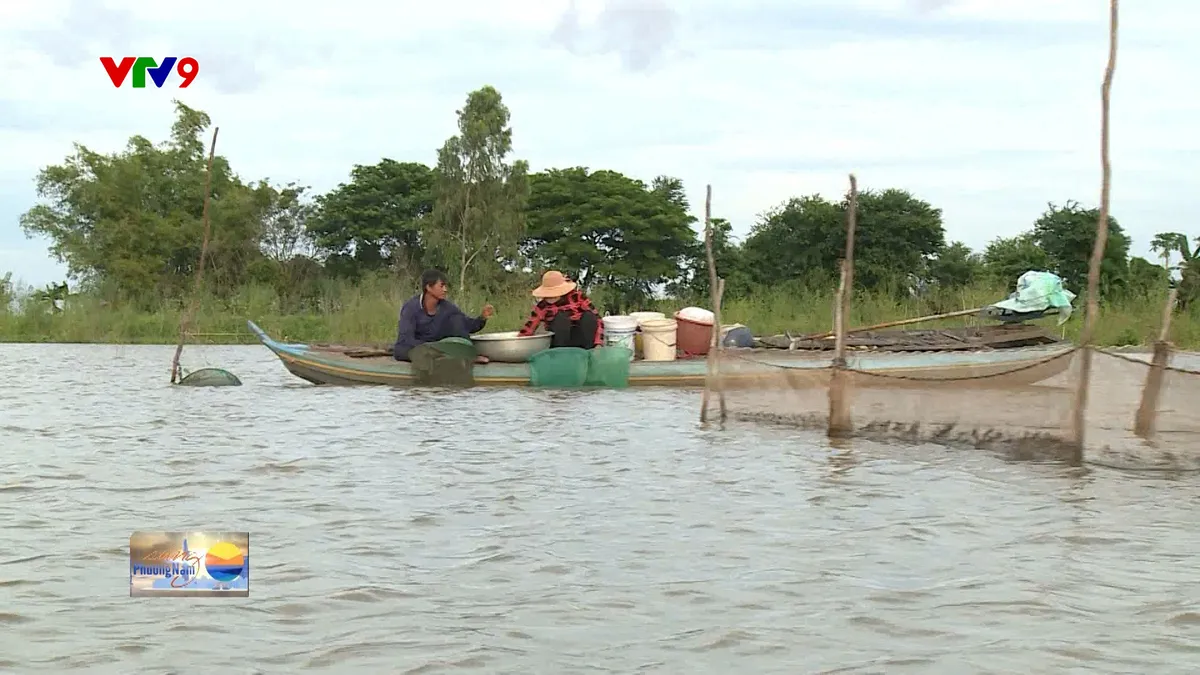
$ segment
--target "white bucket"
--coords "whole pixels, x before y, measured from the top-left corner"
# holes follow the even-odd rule
[[[644,322],[650,320],[660,320],[665,318],[665,314],[660,312],[642,311],[640,312],[631,312],[629,316],[637,321],[639,325],[639,331],[635,336],[635,352],[638,358],[644,358],[644,339],[640,331],[640,325]]]
[[[615,346],[627,348],[630,352],[631,361],[636,350],[634,337],[638,327],[638,322],[630,316],[615,315],[603,317],[602,321],[604,328],[604,341],[607,346]]]
[[[676,357],[676,334],[677,322],[673,319],[652,319],[642,322],[640,328],[643,338],[644,361],[673,361]]]

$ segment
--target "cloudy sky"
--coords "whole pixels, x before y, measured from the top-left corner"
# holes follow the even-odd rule
[[[432,164],[468,91],[488,83],[498,88],[512,111],[516,153],[537,169],[576,165],[617,170],[646,180],[663,173],[683,178],[697,215],[702,215],[705,183],[714,185],[714,215],[730,218],[743,235],[762,211],[794,195],[841,195],[852,170],[863,188],[904,187],[943,209],[948,236],[980,249],[991,239],[1026,230],[1049,202],[1099,203],[1099,92],[1107,50],[1107,0],[340,0],[209,0],[202,4],[112,0],[1,0],[0,14],[0,271],[37,285],[64,278],[65,267],[48,256],[45,241],[26,239],[17,218],[35,202],[34,179],[39,168],[62,160],[75,140],[97,150],[118,151],[132,133],[163,140],[171,122],[173,96],[209,113],[221,128],[218,149],[243,177],[302,182],[324,191],[344,180],[351,166],[387,157]],[[1190,189],[1200,164],[1200,91],[1192,66],[1200,62],[1200,45],[1189,33],[1200,19],[1200,4],[1187,0],[1137,0],[1124,3],[1113,109],[1113,212],[1134,238],[1135,254],[1147,254],[1149,237],[1164,229],[1199,233],[1189,218],[1200,210],[1200,190]],[[194,56],[202,68],[194,85],[114,89],[98,60],[103,56]]]

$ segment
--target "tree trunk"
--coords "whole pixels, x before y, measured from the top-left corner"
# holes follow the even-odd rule
[[[465,283],[467,263],[466,260],[466,247],[465,244],[461,247],[460,262],[460,282],[457,290],[459,294],[465,294]]]
[[[470,207],[470,185],[465,188],[464,207],[460,219],[460,283],[457,292],[465,296],[466,290],[467,246],[467,235],[469,211]]]

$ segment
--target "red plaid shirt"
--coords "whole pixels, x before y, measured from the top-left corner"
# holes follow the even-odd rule
[[[590,301],[580,290],[576,289],[554,302],[543,300],[536,303],[532,310],[529,318],[519,332],[521,336],[533,335],[539,326],[544,323],[548,324],[559,312],[568,312],[572,321],[578,321],[585,310],[598,314]],[[597,321],[597,328],[594,338],[594,344],[598,346],[603,343],[603,329],[602,322]]]

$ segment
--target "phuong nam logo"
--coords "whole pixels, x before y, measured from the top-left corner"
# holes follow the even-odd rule
[[[229,583],[237,579],[241,574],[245,566],[243,554],[237,546],[221,540],[208,549],[205,558],[205,569],[209,575],[219,582]]]
[[[192,57],[165,57],[160,65],[153,57],[141,57],[125,56],[118,64],[113,57],[99,57],[114,87],[121,88],[128,77],[132,72],[132,88],[145,88],[147,73],[157,88],[162,88],[173,68],[182,80],[178,88],[186,88],[194,81],[199,71],[198,61]]]
[[[245,532],[148,532],[138,531],[130,536],[130,597],[156,596],[249,597],[249,534]]]

